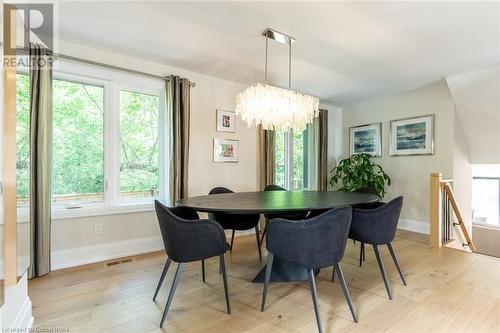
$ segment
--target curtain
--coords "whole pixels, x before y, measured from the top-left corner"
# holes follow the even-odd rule
[[[318,190],[327,190],[328,182],[328,111],[324,109],[320,109],[319,115],[316,119],[318,132],[318,154],[317,159],[318,163],[317,168]]]
[[[271,130],[264,130],[260,124],[259,127],[259,165],[260,185],[260,189],[263,190],[267,185],[275,184],[275,131]]]
[[[50,270],[50,247],[51,225],[51,166],[52,162],[51,153],[52,129],[52,71],[50,51],[37,44],[31,44],[30,51],[30,58],[32,62],[30,68],[30,224],[31,240],[30,245],[31,251],[29,277],[37,277],[47,274]]]
[[[166,78],[166,93],[167,117],[171,127],[169,142],[170,143],[169,166],[169,205],[175,205],[178,200],[187,197],[188,183],[188,167],[190,120],[190,84],[188,79],[173,75]]]

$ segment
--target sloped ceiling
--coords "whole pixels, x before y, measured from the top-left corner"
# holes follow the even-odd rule
[[[447,82],[455,103],[456,110],[461,121],[470,147],[471,154],[470,158],[472,164],[500,164],[500,66],[493,66],[481,70],[459,75],[448,77]]]
[[[500,2],[374,2],[232,2],[110,1],[61,1],[59,7],[59,37],[65,40],[138,57],[247,84],[263,79],[265,43],[261,33],[267,26],[297,38],[293,48],[293,88],[319,96],[323,103],[342,104],[406,91],[442,78],[476,70],[500,63]],[[270,79],[274,84],[286,85],[287,51],[281,44],[270,43]]]

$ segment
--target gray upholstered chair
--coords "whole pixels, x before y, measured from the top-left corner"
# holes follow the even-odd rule
[[[232,233],[230,245],[230,251],[232,251],[234,239],[235,231],[237,230],[242,231],[246,230],[255,229],[256,238],[257,242],[259,257],[260,262],[262,260],[261,256],[261,252],[259,232],[259,226],[260,214],[234,214],[219,212],[209,213],[209,218],[216,221],[221,225],[224,230],[232,230]],[[214,187],[209,193],[210,195],[214,194],[231,193],[235,193],[232,191],[224,187]]]
[[[394,239],[404,198],[400,196],[387,203],[382,203],[377,207],[368,209],[354,208],[349,237],[364,244],[372,244],[381,273],[389,298],[392,299],[392,292],[388,282],[382,258],[379,249],[379,245],[387,245],[390,253],[404,285],[406,285],[405,279],[391,243]]]
[[[227,312],[230,313],[230,306],[227,282],[227,274],[224,254],[228,249],[224,231],[220,225],[215,221],[203,219],[193,221],[196,213],[190,212],[185,208],[180,207],[168,208],[155,199],[155,208],[165,248],[168,258],[164,268],[153,299],[155,300],[159,289],[164,279],[170,265],[172,261],[178,263],[177,269],[175,275],[164,310],[159,327],[162,327],[165,320],[177,286],[179,282],[184,264],[190,262],[202,260],[219,255],[226,300]]]
[[[303,211],[295,212],[286,212],[271,214],[264,214],[265,220],[265,225],[263,233],[260,242],[261,245],[265,238],[269,221],[275,218],[280,218],[290,220],[301,220],[306,218],[308,214],[308,211]],[[264,189],[264,191],[286,191],[286,189],[278,185],[273,184],[267,185]]]
[[[340,207],[328,211],[323,214],[311,219],[299,221],[293,221],[281,219],[273,219],[269,223],[266,246],[268,250],[267,268],[261,307],[261,311],[264,311],[266,298],[274,257],[285,260],[307,269],[316,318],[319,332],[322,332],[322,328],[318,305],[314,271],[325,267],[334,266],[340,279],[340,284],[354,320],[357,323],[357,316],[340,265],[345,249],[351,222],[352,212],[352,207]]]

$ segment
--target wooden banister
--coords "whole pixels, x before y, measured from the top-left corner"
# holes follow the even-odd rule
[[[442,246],[442,226],[441,222],[442,206],[441,185],[442,179],[442,173],[432,173],[430,179],[430,246],[433,247],[438,248]]]
[[[464,221],[462,215],[455,198],[453,191],[451,187],[447,182],[444,186],[444,189],[446,192],[454,212],[457,219],[458,224],[460,227],[466,241],[471,251],[475,251],[475,247],[473,242],[464,223]]]
[[[443,179],[441,173],[432,173],[430,179],[430,246],[437,248],[442,247],[445,243],[452,242],[452,230],[454,226],[459,226],[466,242],[463,246],[468,246],[471,251],[475,251],[475,246],[464,223],[463,216],[460,210],[452,188],[450,184],[454,181],[450,179]],[[454,222],[453,215],[456,217],[457,223]]]

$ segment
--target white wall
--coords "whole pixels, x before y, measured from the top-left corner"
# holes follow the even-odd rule
[[[349,152],[349,127],[378,122],[383,122],[383,138],[382,142],[383,156],[373,161],[381,165],[392,180],[392,185],[387,188],[386,201],[400,195],[404,195],[404,205],[400,227],[422,232],[428,232],[429,206],[428,198],[429,188],[429,175],[433,172],[442,172],[445,178],[453,177],[454,131],[454,107],[452,99],[445,81],[437,81],[421,88],[395,96],[377,99],[355,104],[343,106],[342,118],[343,122],[343,155],[347,156]],[[419,116],[427,114],[435,114],[435,154],[431,156],[389,156],[389,122],[396,119]]]
[[[472,166],[470,162],[471,149],[467,141],[463,125],[455,109],[454,124],[454,143],[453,177],[454,181],[453,186],[453,190],[460,208],[466,226],[470,234],[472,231]]]

